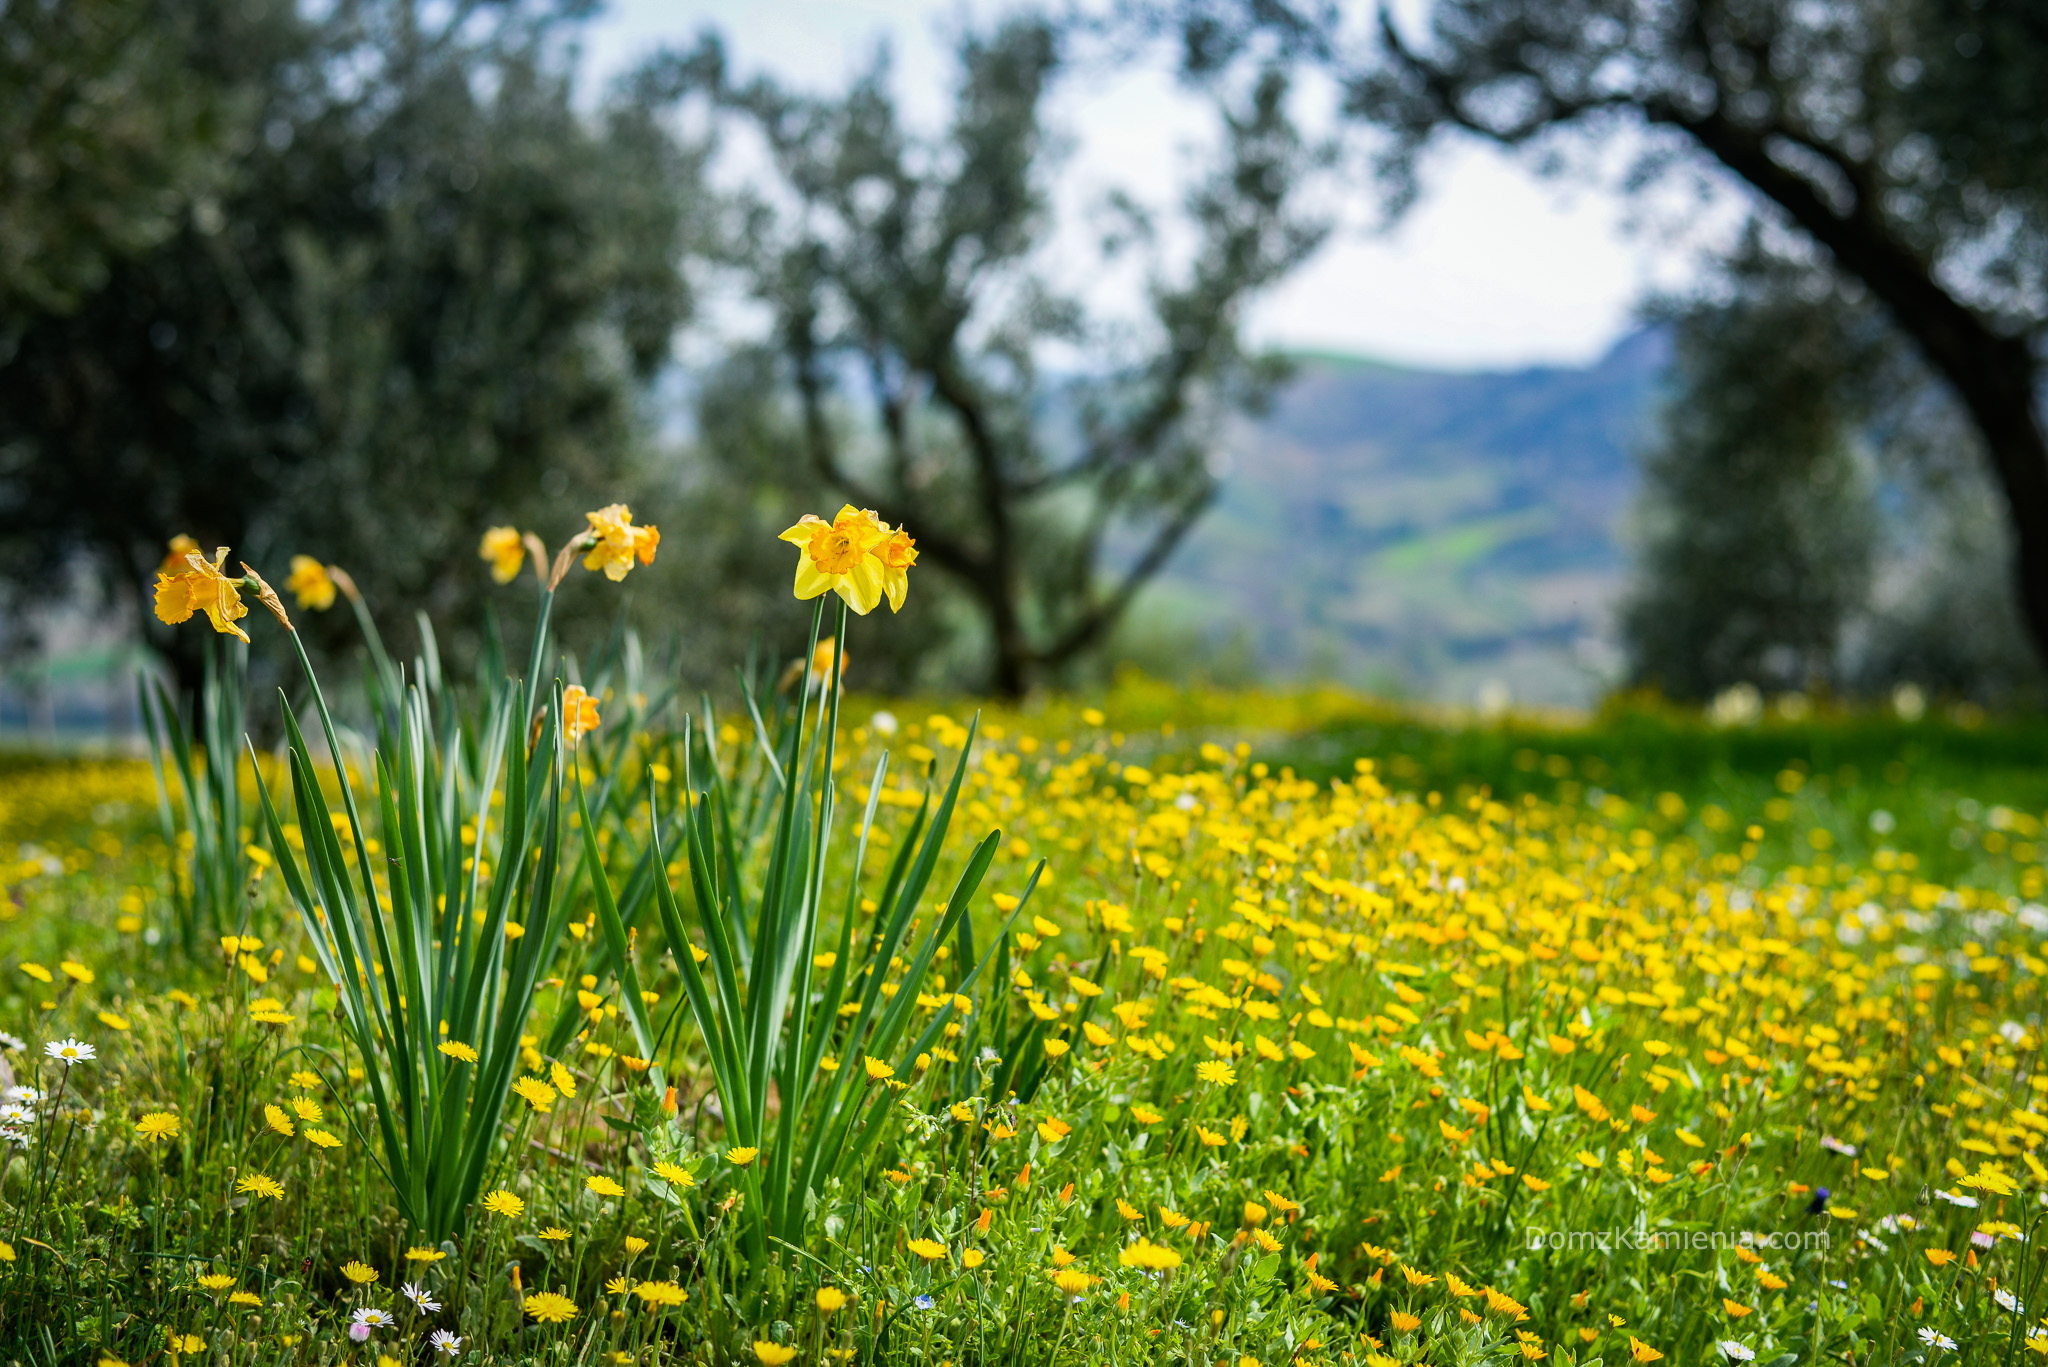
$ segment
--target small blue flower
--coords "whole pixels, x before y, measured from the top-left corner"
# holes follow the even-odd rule
[[[919,1310],[931,1309],[935,1304],[933,1297],[928,1294],[921,1294],[915,1298],[913,1305]]]

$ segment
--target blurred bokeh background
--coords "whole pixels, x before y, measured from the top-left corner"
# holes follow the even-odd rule
[[[1740,714],[1831,701],[2033,709],[2048,626],[2048,467],[2037,343],[2048,305],[2048,11],[1967,0],[1408,0],[1382,7],[1247,0],[1075,4],[677,0],[0,0],[0,739],[43,742],[132,733],[135,670],[196,671],[200,640],[152,621],[146,593],[169,536],[229,546],[277,583],[300,552],[349,569],[402,657],[426,612],[458,661],[529,591],[493,587],[475,549],[484,526],[511,522],[558,546],[590,507],[623,499],[664,537],[658,562],[610,595],[573,580],[557,615],[572,646],[633,634],[664,669],[707,688],[797,645],[783,526],[850,501],[909,526],[923,553],[909,605],[861,624],[848,679],[869,691],[1008,693],[1098,684],[1119,669],[1222,684],[1318,682],[1475,708],[1582,707],[1633,690]],[[345,656],[353,625],[309,617],[313,638]]]

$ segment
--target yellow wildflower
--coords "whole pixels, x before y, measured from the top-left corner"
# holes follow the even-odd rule
[[[551,1292],[534,1292],[525,1297],[525,1313],[538,1322],[550,1324],[564,1323],[579,1312],[574,1301],[563,1295]]]
[[[491,1192],[483,1198],[482,1205],[485,1210],[498,1215],[511,1217],[520,1215],[525,1208],[525,1202],[516,1195],[502,1189]]]
[[[167,1112],[152,1112],[144,1115],[136,1122],[136,1133],[145,1140],[153,1142],[174,1139],[180,1133],[180,1123],[177,1117]]]

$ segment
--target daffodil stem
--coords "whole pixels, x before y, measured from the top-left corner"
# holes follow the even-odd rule
[[[545,646],[550,624],[554,590],[544,586],[540,594],[533,639],[525,682],[527,688],[522,716],[531,720],[537,703]]]

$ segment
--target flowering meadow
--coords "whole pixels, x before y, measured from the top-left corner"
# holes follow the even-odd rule
[[[852,509],[791,528],[813,649],[727,704],[679,698],[633,656],[564,662],[546,647],[552,588],[575,564],[622,579],[659,541],[615,507],[557,554],[511,528],[484,538],[493,577],[537,581],[539,616],[526,666],[487,657],[473,686],[449,683],[429,655],[396,665],[364,617],[370,672],[362,715],[334,720],[310,672],[262,746],[240,744],[239,642],[225,635],[204,697],[153,703],[154,761],[22,762],[0,771],[0,1357],[21,1363],[520,1362],[1223,1364],[2026,1361],[2048,1351],[2036,1226],[2048,1201],[2048,1073],[2039,1069],[2047,842],[2039,812],[1891,774],[1914,819],[1871,806],[1879,776],[1793,757],[1741,783],[1631,790],[1610,780],[1630,736],[1590,725],[1431,718],[1328,694],[1214,694],[1134,681],[1099,697],[987,710],[841,696],[836,648],[882,600],[900,604],[916,556],[907,537]],[[251,593],[295,644],[290,616],[356,599],[346,575],[309,561],[292,570],[294,605],[186,545],[165,562],[158,611],[245,634]],[[1423,771],[1407,739],[1493,736],[1524,785]],[[1819,732],[1762,722],[1791,751]]]

